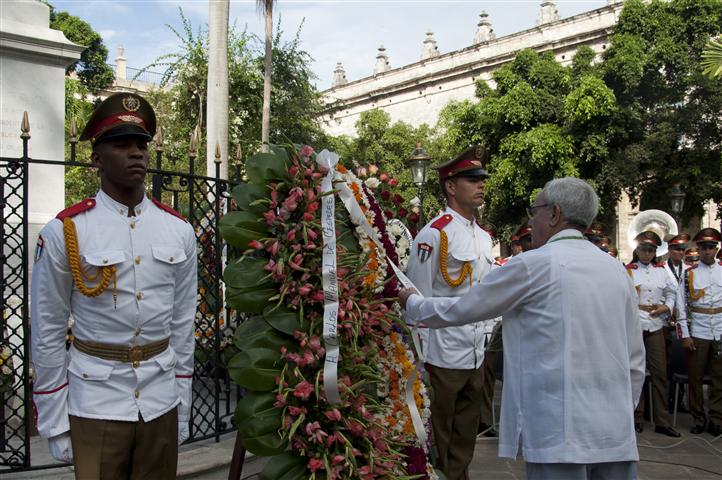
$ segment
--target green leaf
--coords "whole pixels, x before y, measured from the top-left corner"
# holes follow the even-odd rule
[[[269,189],[264,185],[259,185],[251,183],[241,183],[232,190],[232,195],[238,209],[247,211],[259,215],[263,214],[268,208],[264,203],[251,204],[260,199],[269,198]]]
[[[257,185],[265,185],[270,181],[286,181],[291,179],[288,173],[287,154],[285,159],[281,154],[276,152],[272,153],[260,153],[253,156],[246,161],[246,174],[249,181]]]
[[[220,233],[229,244],[239,247],[246,250],[250,241],[263,239],[268,233],[268,228],[264,221],[255,214],[247,211],[232,211],[223,216],[219,222]]]
[[[288,350],[295,349],[295,343],[292,339],[281,334],[274,330],[261,316],[254,317],[242,323],[237,329],[234,335],[234,345],[240,350],[247,350],[255,348],[264,348],[279,352],[284,345]]]
[[[288,441],[280,436],[276,431],[262,436],[250,438],[243,438],[243,443],[246,449],[252,453],[262,456],[272,456],[277,455],[285,451],[288,445]]]
[[[269,391],[276,387],[275,378],[281,375],[281,365],[280,352],[264,348],[251,348],[240,352],[231,359],[228,365],[229,374],[233,381],[243,387],[251,390],[260,391]]]
[[[251,438],[277,432],[282,428],[282,409],[274,407],[275,397],[274,393],[261,393],[249,392],[238,402],[234,415],[235,422],[239,430],[244,438]]]
[[[269,259],[248,256],[244,256],[237,260],[230,263],[224,271],[224,281],[228,287],[244,290],[254,287],[258,287],[262,285],[270,287],[272,285],[270,281],[266,280],[263,284],[258,283],[270,273],[263,269]]]
[[[226,291],[226,300],[229,305],[240,312],[251,313],[261,313],[269,303],[269,299],[278,293],[277,289],[267,284],[261,284],[258,288],[252,289],[240,289],[229,287]]]
[[[293,335],[294,332],[300,330],[301,328],[299,320],[299,312],[295,311],[283,306],[273,309],[274,306],[270,305],[263,311],[263,316],[266,321],[270,325],[277,330],[289,335]]]
[[[260,480],[299,480],[307,478],[308,474],[306,470],[307,460],[290,452],[285,452],[269,459],[266,463],[260,475]]]

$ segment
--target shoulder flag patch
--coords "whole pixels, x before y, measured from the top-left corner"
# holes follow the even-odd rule
[[[431,253],[433,252],[433,246],[427,243],[419,243],[417,249],[417,254],[419,258],[420,263],[424,263],[426,261],[431,257]]]

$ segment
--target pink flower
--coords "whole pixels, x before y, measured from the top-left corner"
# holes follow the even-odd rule
[[[308,229],[307,231],[307,235],[309,239],[309,240],[313,241],[317,239],[318,238],[318,234],[315,230],[311,229]]]
[[[303,214],[302,218],[304,222],[305,221],[310,222],[308,221],[313,221],[315,217],[314,216],[313,214],[307,211]]]
[[[267,210],[263,215],[265,219],[267,224],[272,224],[276,219],[277,218],[275,213],[274,210]]]
[[[261,249],[263,248],[263,244],[262,244],[257,240],[253,240],[247,243],[250,248],[257,249]]]
[[[328,420],[337,422],[341,420],[342,418],[340,411],[336,408],[333,408],[332,410],[324,412],[324,414]]]
[[[312,291],[313,287],[313,286],[309,284],[306,284],[301,287],[298,288],[298,294],[302,296],[306,296]]]
[[[391,178],[388,182],[389,186],[394,187],[396,187],[399,183],[399,181],[395,178]]]
[[[335,465],[341,464],[344,463],[345,459],[346,458],[342,455],[334,455],[336,456],[332,457],[332,464]]]
[[[383,182],[387,181],[389,178],[388,174],[386,173],[381,173],[379,177],[379,179]]]
[[[302,414],[306,415],[307,411],[308,410],[304,407],[289,406],[289,413],[293,416],[298,416]]]
[[[363,177],[367,176],[368,173],[366,168],[364,167],[359,167],[357,173],[358,177]]]
[[[306,432],[309,436],[309,440],[315,443],[323,443],[323,439],[329,435],[326,432],[322,430],[320,425],[318,421],[306,424]]]
[[[280,248],[280,244],[278,241],[274,241],[271,245],[267,247],[267,251],[273,256],[277,255],[278,252]]]
[[[309,145],[305,145],[300,149],[299,154],[302,157],[310,157],[314,152],[313,148]]]
[[[291,230],[287,233],[287,237],[286,235],[288,241],[294,241],[296,237],[296,230]]]
[[[369,172],[371,175],[375,175],[378,171],[378,167],[376,165],[372,164],[368,167]]]
[[[310,394],[314,391],[314,387],[310,383],[304,380],[295,386],[293,394],[294,396],[305,400],[309,398]]]
[[[269,260],[269,262],[264,266],[264,270],[271,272],[274,271],[276,265],[275,261],[271,260]]]
[[[311,458],[308,463],[308,467],[311,472],[316,472],[317,470],[321,470],[325,469],[323,461],[317,458]]]
[[[403,198],[399,195],[397,194],[393,196],[392,201],[394,204],[398,205],[402,203],[403,202]]]
[[[283,408],[286,404],[285,398],[284,398],[282,394],[278,393],[276,397],[276,401],[274,403],[274,407],[279,408]]]

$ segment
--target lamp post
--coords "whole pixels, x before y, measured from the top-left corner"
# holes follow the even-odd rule
[[[419,227],[424,226],[423,205],[424,186],[427,180],[428,167],[431,162],[431,158],[426,150],[421,147],[421,143],[418,141],[416,147],[406,162],[411,171],[413,184],[417,185],[419,197]]]
[[[684,204],[686,193],[680,188],[680,184],[675,184],[668,193],[670,200],[671,205],[670,208],[673,215],[678,225],[678,229],[681,230],[681,215],[683,211]]]

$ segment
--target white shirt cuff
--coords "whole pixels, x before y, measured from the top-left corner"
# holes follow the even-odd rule
[[[424,298],[423,296],[416,294],[412,294],[407,300],[405,318],[407,324],[412,325],[416,324],[419,320],[420,316],[420,306]]]

